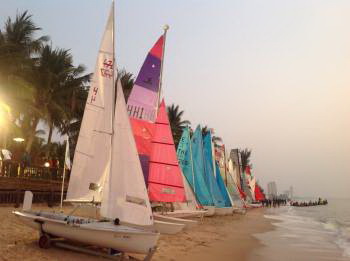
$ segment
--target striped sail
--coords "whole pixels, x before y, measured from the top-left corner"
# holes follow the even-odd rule
[[[175,147],[164,100],[163,100],[159,108],[158,114],[155,122],[154,133],[151,144],[151,151],[149,163],[148,190],[149,196],[151,201],[166,202],[182,202],[186,201],[182,174],[177,158]]]
[[[163,55],[164,35],[162,35],[151,49],[146,58],[136,79],[135,83],[128,99],[127,107],[130,117],[154,122],[155,120],[158,107],[159,97],[160,78]]]

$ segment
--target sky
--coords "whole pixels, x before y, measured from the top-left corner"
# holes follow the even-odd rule
[[[227,148],[252,148],[253,174],[265,188],[268,181],[276,181],[278,190],[282,192],[292,185],[298,196],[350,197],[350,33],[350,1],[344,0],[279,0],[251,1],[223,0],[181,0],[175,1],[153,0],[144,1],[120,0],[116,2],[116,57],[118,66],[137,75],[147,53],[162,32],[163,24],[169,24],[165,55],[163,81],[163,93],[167,104],[176,103],[185,111],[184,116],[194,127],[197,123],[215,128],[215,135],[222,137]],[[0,12],[0,27],[9,16],[14,17],[17,11],[29,10],[34,20],[42,29],[42,34],[50,35],[53,46],[71,50],[76,64],[84,64],[89,72],[93,71],[99,44],[107,18],[111,0],[2,0]]]

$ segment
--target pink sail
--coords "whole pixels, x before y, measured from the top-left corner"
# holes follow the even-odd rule
[[[130,95],[128,99],[127,107],[129,115],[132,118],[140,119],[154,122],[158,105],[159,95],[160,76],[161,72],[162,61],[163,57],[164,35],[162,35],[155,44],[148,54],[143,64],[137,77],[134,85]]]
[[[151,149],[149,165],[148,186],[149,197],[151,201],[164,202],[182,202],[186,201],[184,186],[181,171],[178,163],[177,156],[173,139],[164,100],[163,100],[159,108],[159,109],[155,124],[151,144]]]

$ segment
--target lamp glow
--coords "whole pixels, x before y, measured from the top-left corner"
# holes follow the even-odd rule
[[[14,141],[20,143],[25,141],[25,139],[20,137],[15,137],[17,138],[13,138]]]

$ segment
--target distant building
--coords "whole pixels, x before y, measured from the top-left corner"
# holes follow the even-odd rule
[[[271,199],[275,197],[277,197],[278,193],[277,195],[277,187],[276,182],[272,181],[274,182],[269,182],[267,185],[267,195],[269,199]]]
[[[293,186],[290,186],[289,194],[289,198],[292,199],[293,199],[294,194],[293,190]]]

